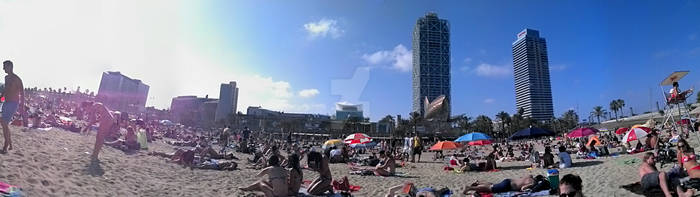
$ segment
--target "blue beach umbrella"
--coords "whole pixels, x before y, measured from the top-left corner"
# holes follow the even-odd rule
[[[456,139],[455,142],[468,142],[482,140],[490,140],[491,138],[491,137],[483,133],[475,132],[471,133],[469,133],[462,136]]]

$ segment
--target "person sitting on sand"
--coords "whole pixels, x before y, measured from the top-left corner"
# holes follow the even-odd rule
[[[563,146],[559,146],[559,155],[558,153],[559,161],[559,168],[568,168],[572,166],[572,160],[570,155],[567,151],[565,146],[561,145]]]
[[[560,181],[559,185],[559,189],[560,197],[583,197],[582,184],[582,180],[579,176],[571,174],[565,174]]]
[[[542,167],[545,168],[550,168],[554,166],[554,157],[552,153],[551,154],[551,149],[548,145],[545,149],[542,159]]]
[[[327,150],[326,153],[322,154],[318,152],[310,152],[307,156],[308,166],[313,170],[319,172],[319,177],[311,182],[307,190],[311,195],[322,195],[327,192],[333,193],[332,180],[332,175],[329,166],[329,153]]]
[[[374,170],[374,174],[378,176],[392,176],[395,172],[395,161],[392,156],[388,155],[385,151],[380,151],[379,153],[380,163],[376,166]]]
[[[687,172],[688,176],[691,178],[700,178],[700,166],[697,161],[695,153],[691,150],[686,149],[684,152],[682,157],[680,161],[681,162],[683,167]]]
[[[298,154],[294,153],[290,155],[289,155],[287,168],[289,168],[288,190],[288,196],[296,196],[302,184],[303,180],[303,173],[300,166],[300,158]]]
[[[100,122],[93,151],[91,158],[97,159],[102,147],[104,143],[105,136],[109,133],[115,121],[114,117],[110,114],[110,110],[105,106],[101,103],[95,102],[84,102],[80,104],[82,108],[86,109],[87,113],[89,117],[89,123],[85,126],[84,130],[88,129],[94,124]]]
[[[661,189],[666,197],[672,197],[671,192],[669,189],[671,184],[665,172],[658,171],[655,165],[655,158],[654,153],[648,152],[643,156],[643,161],[639,169],[639,175],[641,179],[640,183],[643,191],[646,192],[652,191],[655,189]],[[679,186],[677,190],[679,194],[683,193]]]
[[[128,127],[126,135],[124,140],[120,139],[118,139],[114,141],[108,142],[104,142],[104,144],[115,148],[123,151],[128,152],[135,151],[140,149],[140,147],[137,141],[137,137],[132,127]]]
[[[486,182],[477,181],[472,184],[465,187],[463,193],[466,195],[471,191],[491,193],[501,193],[513,191],[524,191],[534,186],[536,182],[534,178],[530,175],[528,176],[522,177],[518,179],[505,179],[501,182],[497,184]]]
[[[273,155],[273,156],[269,158],[268,163],[269,166],[257,174],[257,177],[262,177],[266,175],[268,176],[268,180],[261,180],[256,182],[249,186],[239,189],[243,191],[259,191],[264,193],[266,197],[276,197],[287,196],[289,188],[288,185],[288,171],[284,168],[279,166],[279,158]]]
[[[484,168],[485,171],[488,171],[497,169],[497,165],[496,162],[497,158],[495,150],[494,149],[486,158],[486,164]]]

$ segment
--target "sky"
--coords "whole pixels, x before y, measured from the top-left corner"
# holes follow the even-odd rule
[[[418,18],[431,11],[448,20],[451,27],[451,51],[452,115],[465,114],[473,117],[483,114],[493,118],[499,111],[516,112],[511,47],[517,33],[526,28],[538,30],[547,41],[555,117],[572,108],[585,119],[594,106],[608,107],[612,99],[624,99],[627,106],[623,113],[653,111],[667,89],[658,85],[671,71],[690,70],[690,74],[681,81],[681,88],[700,87],[700,3],[696,1],[344,1],[184,1],[158,0],[146,1],[70,0],[62,1],[0,0],[0,59],[15,62],[15,71],[28,87],[61,87],[97,90],[102,71],[118,71],[151,85],[147,105],[168,109],[172,97],[184,95],[218,97],[219,84],[236,81],[239,87],[238,111],[245,112],[248,105],[287,112],[333,114],[337,102],[363,104],[365,115],[375,121],[387,115],[407,115],[411,110],[411,49],[412,31]]]

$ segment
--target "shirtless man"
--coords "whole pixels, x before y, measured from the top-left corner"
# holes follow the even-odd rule
[[[659,188],[661,189],[666,197],[672,196],[670,189],[670,181],[666,173],[658,171],[655,165],[655,157],[653,152],[647,152],[643,157],[643,162],[639,169],[639,175],[641,178],[641,186],[643,191],[647,191]],[[692,190],[688,190],[687,192],[683,192],[680,187],[676,187],[676,190],[679,196],[692,196],[693,192]]]
[[[465,186],[463,193],[466,195],[469,191],[483,192],[496,193],[500,193],[514,191],[524,191],[532,187],[535,183],[535,179],[530,175],[528,176],[522,177],[519,179],[506,179],[501,182],[497,184],[490,183],[477,181],[471,185]]]
[[[4,92],[2,92],[2,96],[5,97],[5,101],[2,107],[2,115],[0,121],[3,129],[4,145],[2,150],[0,153],[5,153],[8,149],[12,151],[12,144],[10,132],[8,125],[11,121],[19,106],[24,106],[25,95],[24,94],[24,89],[22,81],[13,71],[13,63],[8,60],[3,62],[3,68],[7,75],[5,78],[5,85]],[[21,112],[25,109],[20,109]]]
[[[86,109],[88,116],[89,123],[85,126],[84,130],[88,130],[92,125],[98,122],[100,123],[99,125],[98,132],[96,136],[96,140],[93,152],[91,156],[92,159],[97,159],[103,145],[105,137],[110,132],[115,121],[108,108],[101,103],[95,102],[84,102],[80,104],[82,108]],[[99,119],[97,118],[99,114]]]
[[[259,191],[264,193],[266,197],[282,197],[287,196],[288,192],[288,185],[287,183],[289,174],[285,168],[280,166],[280,162],[278,157],[273,155],[269,160],[267,165],[270,165],[257,174],[257,177],[262,177],[266,175],[268,176],[268,180],[261,180],[256,182],[249,186],[240,188],[239,189],[243,191]]]

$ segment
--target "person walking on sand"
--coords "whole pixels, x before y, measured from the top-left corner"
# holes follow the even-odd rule
[[[5,87],[1,97],[5,97],[5,101],[2,107],[2,115],[0,121],[3,129],[4,145],[2,150],[0,153],[5,153],[8,149],[12,151],[12,144],[10,132],[8,125],[11,122],[14,115],[17,111],[18,107],[23,106],[25,98],[23,85],[22,81],[13,71],[13,63],[8,60],[3,62],[3,68],[7,75],[5,78]],[[23,109],[19,109],[22,111]]]
[[[81,107],[87,111],[89,123],[85,126],[84,131],[86,131],[95,123],[99,122],[99,126],[97,134],[93,152],[91,156],[92,159],[97,159],[100,151],[104,143],[104,140],[107,134],[110,132],[115,121],[108,108],[101,103],[97,102],[91,102],[89,101],[81,103]]]

